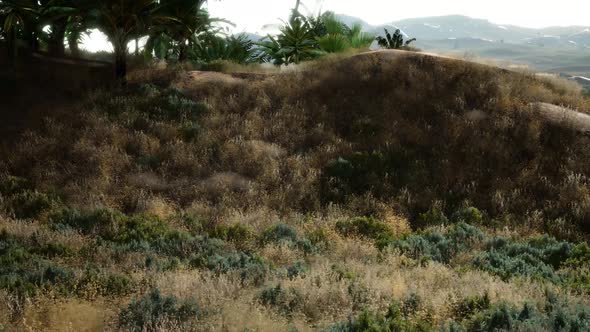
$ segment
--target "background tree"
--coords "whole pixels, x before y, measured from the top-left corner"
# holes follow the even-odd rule
[[[78,5],[78,7],[86,21],[87,26],[97,28],[105,34],[113,45],[114,53],[116,77],[124,84],[127,72],[127,46],[130,41],[138,35],[147,34],[149,27],[155,26],[161,24],[166,24],[176,20],[172,17],[167,16],[162,12],[162,8],[157,0],[102,0],[94,1],[88,0]]]
[[[390,34],[386,28],[385,30],[385,37],[379,36],[376,39],[380,47],[387,49],[401,49],[409,46],[412,42],[417,41],[415,37],[404,42],[404,37],[400,30],[397,28],[393,35]]]

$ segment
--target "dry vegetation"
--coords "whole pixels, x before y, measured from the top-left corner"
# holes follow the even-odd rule
[[[536,118],[530,102],[546,102],[590,113],[590,100],[560,81],[453,60],[427,56],[376,53],[345,58],[330,58],[287,73],[197,74],[183,71],[147,70],[131,74],[129,86],[122,90],[99,91],[44,118],[39,127],[22,133],[1,153],[0,171],[0,330],[216,330],[239,331],[316,330],[353,331],[386,326],[406,330],[486,330],[492,328],[544,330],[561,321],[564,329],[584,331],[589,327],[590,251],[584,243],[590,230],[590,166],[589,137]],[[530,305],[530,318],[520,318]]]

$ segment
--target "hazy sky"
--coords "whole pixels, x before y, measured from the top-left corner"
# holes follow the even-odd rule
[[[581,25],[590,27],[590,0],[584,0],[432,0],[364,0],[360,1],[350,0],[302,0],[302,4],[312,12],[316,12],[320,9],[358,17],[372,24],[376,25],[406,18],[459,14],[486,19],[499,24],[510,24],[535,28],[551,26]],[[280,19],[285,19],[294,5],[296,0],[209,0],[208,8],[213,17],[225,18],[235,23],[234,32],[253,32],[264,33],[262,25],[280,23]],[[105,37],[99,33],[95,32],[84,42],[83,47],[92,51],[112,49]]]
[[[561,25],[590,25],[590,1],[586,0],[440,0],[365,0],[361,1],[349,0],[301,0],[311,10],[320,8],[359,17],[372,24],[380,24],[406,18],[460,14],[478,18],[483,18],[499,24],[511,24],[534,28]],[[290,8],[294,6],[295,0],[209,0],[209,8],[213,16],[227,18],[238,25],[237,30],[259,31],[262,25],[270,23],[276,23],[278,18],[283,18],[287,16]]]

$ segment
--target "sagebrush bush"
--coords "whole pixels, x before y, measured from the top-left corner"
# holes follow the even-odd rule
[[[522,243],[510,241],[503,238],[495,238],[489,241],[486,245],[486,249],[481,256],[477,257],[474,263],[477,267],[506,279],[516,276],[536,277],[557,282],[561,281],[560,277],[556,272],[561,266],[572,255],[572,245],[567,242],[561,242],[547,236],[535,238]]]
[[[336,228],[339,233],[345,236],[355,236],[362,237],[376,241],[377,246],[381,248],[393,241],[395,235],[389,225],[377,219],[370,217],[361,217],[348,220],[336,222]]]
[[[372,331],[416,331],[425,332],[435,330],[428,322],[412,319],[412,317],[404,315],[400,309],[400,305],[394,302],[389,307],[385,314],[377,313],[368,310],[364,310],[357,318],[350,318],[349,321],[340,323],[330,327],[325,331],[336,332],[349,332]]]
[[[279,284],[276,286],[272,286],[267,288],[262,291],[259,297],[261,304],[275,307],[278,311],[285,315],[292,315],[296,311],[301,309],[303,305],[303,300],[301,296],[296,289],[292,288],[285,289]]]
[[[434,230],[429,230],[419,234],[411,235],[401,240],[395,240],[390,243],[391,246],[399,250],[403,253],[415,259],[429,259],[440,262],[447,263],[451,261],[456,255],[467,250],[471,250],[476,244],[484,239],[484,233],[479,229],[473,226],[463,223],[459,223],[450,227],[446,233],[444,234]]]
[[[261,240],[263,244],[271,243],[280,244],[286,244],[291,247],[298,249],[306,253],[311,253],[317,250],[317,249],[308,238],[303,237],[299,236],[297,230],[290,226],[286,224],[280,223],[276,225],[269,228],[263,232],[261,236]]]
[[[0,288],[21,295],[34,295],[41,289],[45,287],[54,287],[56,291],[67,294],[71,291],[75,281],[75,275],[71,269],[63,267],[45,259],[32,248],[13,236],[12,236],[3,229],[0,233]]]
[[[194,301],[179,301],[175,296],[163,296],[158,289],[153,289],[150,293],[141,298],[133,300],[119,315],[119,325],[131,331],[157,331],[165,327],[165,324],[178,323],[183,323],[190,319],[196,319],[202,313]]]

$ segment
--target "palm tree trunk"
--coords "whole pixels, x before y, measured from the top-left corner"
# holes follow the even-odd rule
[[[126,84],[127,66],[127,42],[124,38],[120,38],[114,41],[113,44],[115,56],[115,72],[117,81],[124,86]]]
[[[139,43],[138,38],[135,38],[135,56],[138,57],[139,55]]]
[[[72,56],[77,57],[79,57],[80,53],[80,52],[76,36],[70,35],[70,37],[68,39],[68,43],[70,51]]]
[[[65,52],[64,40],[67,26],[67,19],[63,20],[63,19],[56,22],[52,25],[52,32],[50,41],[48,46],[49,48],[49,53],[53,55],[60,56],[64,56]]]
[[[183,62],[187,60],[188,56],[187,51],[187,45],[185,40],[182,40],[179,44],[179,59],[178,57],[179,62]]]

